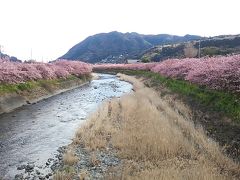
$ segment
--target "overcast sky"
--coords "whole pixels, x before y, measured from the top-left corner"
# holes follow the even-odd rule
[[[32,57],[40,62],[43,58],[44,61],[55,59],[64,54],[74,45],[89,36],[97,33],[114,31],[127,32],[136,32],[144,34],[160,34],[164,33],[178,35],[191,34],[205,36],[213,36],[223,34],[240,34],[240,25],[239,21],[240,15],[240,0],[0,0],[0,43],[3,47],[4,52],[23,60],[30,59],[32,50]]]

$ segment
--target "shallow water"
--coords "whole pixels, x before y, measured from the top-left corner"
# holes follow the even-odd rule
[[[0,115],[0,179],[11,179],[20,172],[17,168],[20,165],[32,162],[39,167],[44,166],[47,160],[54,157],[57,152],[58,147],[66,145],[70,143],[76,130],[90,113],[96,109],[100,103],[107,99],[114,97],[118,97],[132,90],[132,85],[124,81],[120,81],[113,75],[100,74],[100,80],[94,80],[89,84],[52,97],[34,104],[22,107],[10,113]]]

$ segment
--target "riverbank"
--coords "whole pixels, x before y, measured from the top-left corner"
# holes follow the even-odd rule
[[[67,178],[98,179],[232,179],[240,177],[239,165],[225,155],[223,149],[206,135],[204,130],[200,126],[196,126],[193,121],[194,115],[189,107],[177,99],[176,95],[164,89],[156,91],[146,87],[138,80],[132,77],[120,75],[122,79],[133,83],[135,92],[124,96],[119,99],[114,99],[103,104],[96,113],[92,114],[84,125],[77,132],[72,144],[68,148],[63,156],[62,164],[58,172],[54,175],[55,179]],[[150,86],[149,79],[141,79],[141,81]]]
[[[108,70],[112,74],[116,74],[117,72],[121,72],[129,75],[134,76],[141,80],[146,86],[154,89],[163,98],[168,98],[173,99],[172,105],[176,101],[177,101],[186,106],[191,110],[192,114],[192,120],[196,126],[202,126],[207,135],[213,139],[225,148],[225,152],[231,157],[240,163],[240,140],[240,97],[234,94],[226,92],[213,90],[190,83],[186,81],[175,79],[167,78],[160,75],[160,74],[148,71],[124,70]]]
[[[26,81],[28,82],[17,84],[1,84],[0,87],[0,114],[4,113],[9,112],[24,105],[35,103],[39,101],[53,96],[61,93],[78,87],[87,83],[91,80],[92,76],[90,75],[75,76],[71,75],[70,77],[64,78],[54,79],[48,80]]]
[[[53,174],[52,169],[53,171],[58,164],[58,160],[62,158],[58,152],[64,151],[64,148],[58,148],[64,146],[65,146],[72,142],[75,133],[81,124],[85,122],[86,116],[95,111],[102,101],[110,99],[114,97],[119,97],[131,91],[132,89],[132,85],[124,81],[117,80],[116,76],[104,74],[98,74],[99,79],[93,80],[88,84],[38,102],[33,104],[21,107],[9,113],[0,114],[0,179],[51,179],[50,175]]]
[[[129,71],[125,73],[127,73],[141,78],[146,86],[154,88],[157,92],[161,93],[161,96],[166,98],[173,97],[173,101],[177,101],[191,109],[192,115],[192,119],[196,126],[202,126],[207,135],[213,139],[217,142],[223,147],[225,152],[231,157],[240,163],[240,140],[240,97],[234,94],[220,91],[210,90],[207,88],[194,85],[184,81],[175,80],[164,78],[158,74],[150,72],[134,71]]]

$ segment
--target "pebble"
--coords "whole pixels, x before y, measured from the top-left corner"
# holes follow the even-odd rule
[[[43,176],[39,176],[39,178],[38,176],[39,180],[44,180],[46,178]]]
[[[23,178],[23,174],[19,174],[15,175],[15,180],[22,180]]]
[[[36,170],[36,174],[39,175],[41,174],[39,170]]]
[[[25,172],[29,172],[33,171],[33,170],[35,166],[34,164],[28,164],[25,169],[27,171]]]
[[[30,101],[26,101],[27,104],[31,104],[31,102]]]
[[[22,170],[26,168],[26,165],[20,165],[22,166],[18,166],[17,169],[18,170]]]

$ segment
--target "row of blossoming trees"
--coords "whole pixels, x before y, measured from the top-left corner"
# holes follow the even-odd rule
[[[8,83],[12,84],[16,83],[20,83],[32,80],[46,79],[65,78],[71,75],[79,76],[83,75],[87,75],[91,73],[92,71],[92,65],[78,61],[73,61],[59,60],[53,63],[16,63],[0,59],[0,83]]]
[[[240,93],[240,55],[233,55],[235,56],[221,57],[204,58],[198,59],[194,58],[182,59],[171,59],[158,63],[142,64],[144,63],[136,64],[117,64],[113,65],[109,64],[101,65],[95,65],[94,70],[120,69],[141,70],[146,70],[161,74],[163,76],[177,79],[186,80],[192,83],[208,87],[212,89],[228,91],[236,93]]]
[[[172,59],[157,63],[124,64],[108,64],[94,65],[94,70],[107,70],[116,69],[143,70],[152,71],[160,74],[166,77],[185,80],[189,81],[189,82],[209,87],[210,88],[220,90],[225,90],[240,93],[240,55],[233,55],[235,56],[221,57],[206,58],[198,59],[194,58],[182,59]],[[45,79],[64,78],[68,77],[70,75],[74,75],[79,76],[91,73],[92,71],[92,65],[78,61],[72,61],[60,60],[53,63],[15,63],[0,59],[0,83],[18,83],[25,82],[31,80]]]

